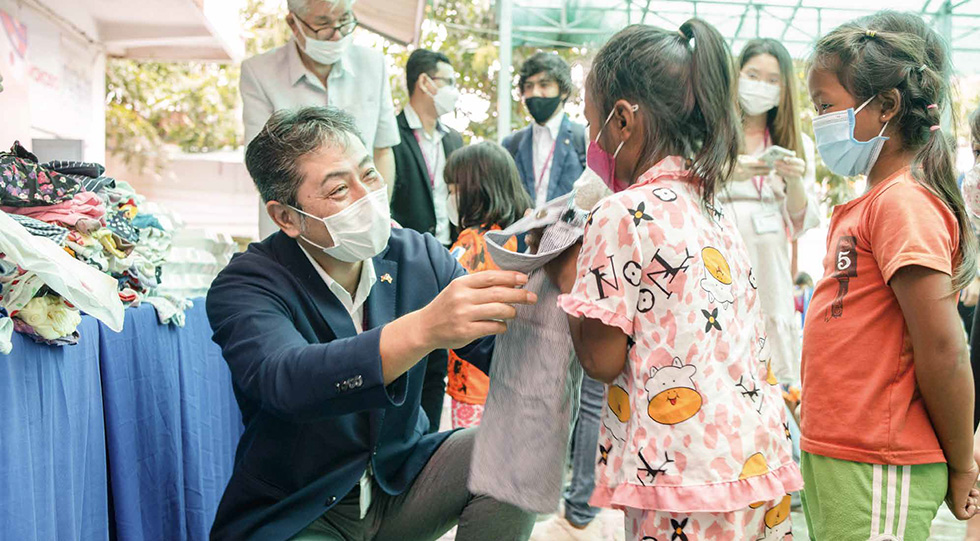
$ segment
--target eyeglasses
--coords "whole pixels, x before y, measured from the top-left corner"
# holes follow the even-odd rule
[[[432,76],[431,79],[435,81],[440,81],[444,82],[447,86],[454,87],[456,83],[456,79],[453,77],[436,77]]]
[[[332,40],[338,31],[341,37],[345,37],[351,34],[357,26],[358,22],[356,18],[351,12],[347,12],[338,26],[328,26],[314,27],[294,13],[291,14],[311,31],[314,33],[315,39],[326,41]]]

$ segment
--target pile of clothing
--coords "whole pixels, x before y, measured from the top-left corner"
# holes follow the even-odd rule
[[[100,164],[69,161],[55,161],[44,164],[16,141],[9,152],[0,152],[0,210],[36,238],[42,238],[55,244],[77,260],[111,277],[117,286],[115,293],[123,306],[136,306],[144,302],[155,305],[162,324],[172,323],[183,326],[185,310],[191,306],[188,300],[157,294],[161,279],[162,267],[168,256],[174,231],[170,217],[144,212],[144,200],[128,183],[105,176],[105,168]],[[3,334],[10,329],[29,335],[37,341],[56,345],[75,344],[78,339],[79,310],[59,291],[54,290],[19,261],[0,253],[0,353],[3,349]],[[0,231],[0,237],[11,235],[12,231]]]

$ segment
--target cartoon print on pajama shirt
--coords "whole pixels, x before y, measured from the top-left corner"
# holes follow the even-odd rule
[[[730,268],[727,261],[720,251],[712,247],[706,247],[701,251],[703,263],[708,276],[701,280],[700,285],[708,294],[708,301],[717,302],[727,309],[733,304],[735,299],[732,290],[732,277]]]
[[[628,189],[605,198],[591,211],[577,265],[578,276],[570,294],[560,296],[559,306],[572,316],[590,318],[621,330],[628,337],[625,368],[607,388],[601,426],[592,505],[635,511],[627,514],[627,531],[655,537],[674,534],[668,515],[680,523],[691,517],[682,530],[696,536],[702,527],[736,531],[750,510],[755,527],[751,539],[789,527],[778,509],[767,522],[762,515],[779,504],[784,495],[803,485],[784,433],[785,419],[779,387],[769,384],[768,350],[755,280],[743,240],[722,209],[704,205],[681,157],[668,157],[649,170]],[[656,522],[655,534],[642,534],[639,525]],[[731,510],[719,514],[720,500]],[[684,514],[660,512],[669,508]]]
[[[673,425],[690,419],[700,411],[703,401],[701,396],[696,389],[693,376],[697,373],[697,368],[692,365],[684,365],[680,359],[675,357],[672,365],[658,369],[654,367],[650,368],[651,378],[645,383],[645,389],[649,397],[648,414],[656,422],[665,425]]]

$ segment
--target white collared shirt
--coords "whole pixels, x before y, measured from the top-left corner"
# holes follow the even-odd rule
[[[535,189],[535,206],[541,206],[547,201],[551,170],[554,160],[553,152],[555,148],[558,135],[564,116],[563,111],[559,111],[542,126],[536,123],[532,123],[533,145],[533,161]]]
[[[372,258],[362,262],[362,267],[358,285],[353,296],[341,285],[328,274],[311,255],[302,244],[298,244],[329,289],[347,310],[351,317],[355,328],[358,334],[363,332],[364,311],[363,307],[370,292],[377,280]]]
[[[306,249],[303,245],[299,244],[301,249],[329,289],[347,310],[351,317],[355,329],[358,334],[363,333],[364,311],[363,307],[370,292],[377,280],[373,260],[369,259],[363,261],[359,281],[353,298],[350,293],[327,273]],[[360,519],[364,518],[371,504],[372,499],[371,480],[373,473],[370,462],[360,481]]]
[[[240,91],[242,95],[246,145],[258,134],[274,111],[309,106],[334,106],[352,115],[367,149],[395,147],[400,141],[385,59],[380,51],[352,44],[328,74],[326,87],[302,62],[296,40],[292,39],[287,44],[246,60],[241,65]],[[260,201],[259,221],[260,239],[279,229],[268,216],[264,204]]]
[[[404,111],[408,125],[415,132],[424,160],[424,166],[431,179],[432,197],[436,221],[436,229],[435,236],[438,241],[445,246],[450,246],[450,226],[447,210],[448,188],[444,179],[444,170],[447,161],[442,143],[448,130],[440,121],[436,122],[436,128],[431,135],[425,131],[420,118],[409,102],[405,107]]]

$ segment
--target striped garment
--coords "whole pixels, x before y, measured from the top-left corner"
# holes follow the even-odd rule
[[[537,254],[515,253],[501,248],[511,236],[526,232],[531,219],[521,220],[505,230],[488,232],[485,236],[490,254],[500,268],[530,273],[526,289],[539,295],[535,306],[518,306],[516,319],[509,324],[507,333],[497,338],[490,371],[491,384],[474,447],[468,486],[473,493],[484,494],[533,512],[550,513],[558,508],[564,482],[571,431],[577,417],[583,371],[574,353],[566,316],[557,306],[559,291],[540,268],[581,238],[587,213],[574,208],[569,197],[566,212],[560,213],[561,219],[544,230]]]
[[[31,217],[14,214],[9,214],[9,216],[19,223],[30,233],[34,236],[48,238],[60,246],[64,246],[67,237],[69,233],[68,229],[55,224],[44,222]]]
[[[105,169],[103,165],[92,162],[85,162],[62,160],[55,160],[44,164],[44,166],[60,173],[79,183],[85,191],[93,192],[97,193],[106,187],[114,188],[116,183],[115,179],[104,176]]]

